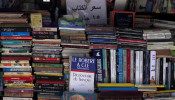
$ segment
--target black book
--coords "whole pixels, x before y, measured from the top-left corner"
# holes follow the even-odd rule
[[[143,51],[143,84],[146,84],[146,67],[147,69],[146,65],[147,67],[146,62],[146,51]]]
[[[170,71],[171,75],[170,77],[171,77],[170,81],[171,79],[170,88],[172,90],[174,90],[175,89],[174,80],[174,59],[172,59],[171,66],[171,73]]]
[[[162,85],[163,83],[163,58],[160,58],[160,66],[159,79],[159,84]]]
[[[45,76],[37,75],[36,74],[35,79],[48,80],[63,80],[63,77],[61,76]]]

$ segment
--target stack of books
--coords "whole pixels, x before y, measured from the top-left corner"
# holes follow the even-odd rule
[[[33,86],[34,88],[32,70],[30,63],[31,52],[32,38],[30,35],[31,29],[32,28],[22,27],[5,27],[0,29],[1,31],[1,41],[2,47],[1,68],[3,68],[4,76],[4,87],[5,85],[4,94],[4,98],[12,97],[19,97],[18,99],[21,97],[28,99],[31,99],[33,96]],[[18,26],[18,24],[15,25]]]
[[[117,28],[116,31],[117,36],[118,48],[132,49],[137,50],[145,50],[147,45],[146,46],[146,41],[143,40],[143,35],[142,37],[143,33],[142,30],[138,29],[133,29],[125,28],[121,29],[123,28]]]
[[[32,67],[33,67],[36,80],[35,88],[35,92],[37,92],[37,96],[38,100],[41,99],[57,99],[61,98],[63,92],[65,88],[65,81],[63,81],[63,67],[60,61],[61,61],[61,57],[60,52],[61,54],[62,47],[60,47],[61,41],[57,36],[57,28],[53,28],[43,27],[41,28],[33,28],[33,33],[41,33],[37,35],[39,36],[34,36],[33,43],[33,53],[32,51],[33,60]],[[55,33],[53,34],[49,34],[49,35],[46,33]]]
[[[143,30],[143,37],[145,41],[146,39],[147,43],[147,50],[170,50],[174,44],[172,40],[171,41],[172,35],[171,33],[170,30],[164,29],[151,29],[153,30],[149,29],[145,30],[147,29]]]
[[[87,25],[86,28],[86,34],[89,36],[87,36],[90,43],[90,49],[117,49],[117,43],[116,36],[114,31],[114,27],[110,25]]]
[[[59,28],[61,39],[61,44],[63,48],[62,55],[63,59],[62,59],[64,67],[64,79],[67,80],[67,84],[68,84],[69,74],[69,69],[70,71],[69,64],[69,57],[72,56],[85,57],[89,57],[89,52],[90,52],[89,48],[89,44],[87,40],[86,41],[85,27],[85,23],[81,20],[77,18],[73,18],[72,16],[64,16],[64,17],[59,19],[58,24],[59,22]]]
[[[121,83],[123,84],[119,83],[98,83],[98,87],[100,92],[98,98],[104,100],[108,99],[112,100],[121,99],[133,99],[142,100],[143,94],[142,92],[136,90],[138,90],[135,86],[134,88],[134,84],[128,83]]]

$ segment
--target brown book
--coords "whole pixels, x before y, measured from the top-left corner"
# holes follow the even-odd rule
[[[172,57],[171,52],[170,50],[156,50],[156,53],[157,57]]]
[[[40,28],[33,28],[33,31],[44,31],[57,32],[57,28],[44,27]]]

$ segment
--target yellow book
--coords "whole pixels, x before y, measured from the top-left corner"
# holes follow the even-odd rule
[[[42,27],[42,14],[40,13],[32,13],[30,14],[31,24],[32,29],[33,28],[38,27]]]
[[[166,86],[164,85],[151,85],[147,84],[149,85],[135,85],[135,87],[152,87],[163,88]]]
[[[147,94],[156,93],[164,93],[175,92],[175,90],[165,90],[161,91],[153,91],[147,92],[143,92],[143,94]]]
[[[62,73],[47,73],[43,72],[45,73],[41,72],[34,72],[34,74],[38,75],[42,75],[55,76],[62,76]]]
[[[134,87],[134,84],[130,83],[98,83],[98,85],[97,83],[98,87]]]
[[[33,87],[34,87],[34,84],[5,84],[5,86],[9,87],[20,88]]]
[[[32,77],[32,75],[3,75],[3,77]]]

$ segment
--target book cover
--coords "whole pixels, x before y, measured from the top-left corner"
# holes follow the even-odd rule
[[[97,100],[97,95],[95,94],[79,93],[69,92],[64,92],[63,100]]]
[[[31,26],[34,27],[42,27],[42,17],[41,13],[31,13],[30,17],[31,21]]]
[[[90,93],[94,93],[94,82],[95,72],[96,64],[96,60],[95,58],[79,57],[71,57],[70,59],[71,69],[70,74],[69,87],[69,91],[71,92],[75,92]]]

